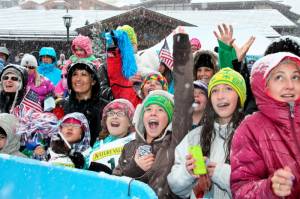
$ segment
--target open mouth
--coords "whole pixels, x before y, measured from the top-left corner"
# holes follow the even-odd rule
[[[112,121],[111,124],[112,127],[119,127],[120,125],[120,123],[115,121]]]
[[[292,97],[292,99],[296,96],[293,94],[285,94],[281,95],[282,98],[291,99]]]
[[[149,120],[148,125],[150,128],[150,129],[154,129],[158,127],[159,125],[159,121],[154,119],[150,119],[152,120]]]
[[[229,106],[230,104],[231,103],[223,102],[225,103],[221,103],[217,104],[217,107],[220,108],[225,108]]]

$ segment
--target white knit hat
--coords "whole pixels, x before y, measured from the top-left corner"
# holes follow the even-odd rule
[[[32,66],[37,67],[38,65],[36,58],[32,55],[30,54],[25,54],[22,59],[21,62],[21,66],[25,67],[28,66]]]

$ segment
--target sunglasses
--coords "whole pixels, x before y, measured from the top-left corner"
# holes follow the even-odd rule
[[[3,78],[1,79],[5,80],[9,80],[9,79],[13,81],[17,81],[20,79],[18,77],[12,76],[3,76]]]
[[[26,68],[31,69],[35,69],[35,67],[33,66],[25,66]]]
[[[61,74],[61,78],[67,78],[67,74]]]

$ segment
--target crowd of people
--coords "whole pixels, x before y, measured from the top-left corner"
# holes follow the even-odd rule
[[[38,58],[28,53],[24,54],[19,65],[7,63],[9,49],[0,46],[0,153],[49,162],[49,164],[88,170],[92,172],[103,172],[113,175],[130,177],[148,184],[160,199],[181,198],[300,198],[300,38],[285,36],[273,41],[267,48],[264,54],[249,67],[245,59],[248,50],[255,41],[255,37],[250,37],[246,43],[240,46],[235,42],[232,25],[221,24],[214,33],[218,43],[217,51],[203,49],[199,38],[190,38],[181,26],[174,31],[172,65],[161,53],[157,54],[160,65],[158,70],[140,67],[137,52],[138,41],[134,29],[126,24],[106,34],[107,61],[103,64],[94,55],[91,38],[81,35],[77,36],[72,42],[71,50],[73,54],[68,59],[61,55],[58,62],[55,49],[51,47],[41,47]],[[199,161],[189,149],[194,146],[201,146],[206,173],[195,173]]]

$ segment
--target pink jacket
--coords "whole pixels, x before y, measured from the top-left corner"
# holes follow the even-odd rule
[[[40,75],[40,80],[41,82],[39,86],[35,86],[35,78],[36,78],[35,74],[33,74],[28,76],[27,89],[28,90],[30,89],[36,92],[39,96],[40,101],[43,102],[43,101],[47,95],[53,93],[55,88],[51,81],[45,77],[44,77]]]
[[[290,167],[295,178],[291,195],[284,198],[299,198],[300,194],[300,103],[300,99],[296,101],[294,105],[277,101],[270,97],[266,92],[266,78],[271,70],[287,57],[296,61],[300,66],[300,58],[290,53],[282,52],[266,56],[259,60],[253,65],[251,77],[251,87],[254,94],[259,111],[245,118],[236,131],[232,141],[230,162],[231,160],[231,189],[234,198],[279,198],[273,193],[271,179],[275,171],[286,166]]]

